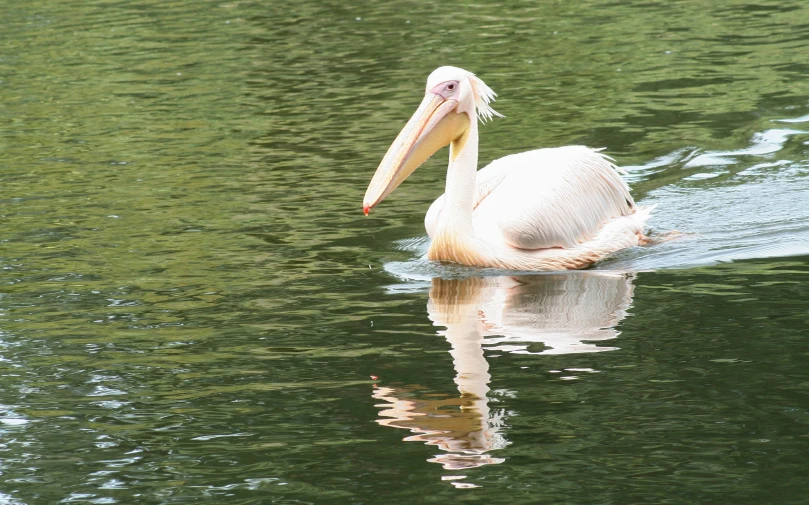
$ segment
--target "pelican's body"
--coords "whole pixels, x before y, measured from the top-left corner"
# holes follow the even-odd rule
[[[576,146],[531,151],[500,158],[478,171],[478,118],[487,119],[496,113],[487,105],[495,94],[473,74],[454,67],[441,67],[428,77],[427,94],[421,106],[386,154],[366,193],[364,208],[366,213],[383,199],[425,160],[442,146],[451,145],[445,193],[432,204],[425,217],[425,227],[432,240],[428,253],[428,259],[477,266],[524,270],[560,270],[586,267],[615,251],[637,245],[643,238],[643,227],[651,209],[637,209],[626,184],[609,158],[592,149]]]

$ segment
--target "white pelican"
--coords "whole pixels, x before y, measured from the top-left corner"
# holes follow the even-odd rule
[[[425,218],[425,227],[431,240],[427,259],[476,266],[523,270],[560,270],[586,267],[614,252],[644,242],[643,226],[652,208],[638,208],[610,158],[582,145],[529,151],[500,158],[478,171],[478,119],[485,121],[498,114],[489,105],[496,95],[486,84],[472,73],[459,68],[446,66],[436,69],[427,79],[426,94],[420,106],[387,151],[366,191],[362,208],[366,215],[428,158],[445,145],[450,147],[445,193],[431,205]]]

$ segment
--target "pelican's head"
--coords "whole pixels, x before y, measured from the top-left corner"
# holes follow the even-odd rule
[[[478,119],[485,121],[498,114],[489,104],[496,95],[486,84],[472,73],[456,67],[444,66],[433,71],[427,79],[426,94],[421,104],[390,147],[380,164],[366,192],[363,203],[363,210],[366,215],[426,160],[441,148],[452,143],[456,144],[453,152],[456,157],[465,143],[471,124]]]

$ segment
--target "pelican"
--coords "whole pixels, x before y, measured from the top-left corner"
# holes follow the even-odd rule
[[[456,67],[444,66],[433,71],[427,79],[425,96],[417,110],[391,145],[372,178],[363,200],[363,210],[366,215],[426,160],[444,146],[450,145],[445,193],[433,202],[425,216],[425,228],[431,240],[427,259],[473,266],[532,271],[576,269],[586,267],[616,251],[638,245],[645,240],[643,229],[652,209],[637,207],[611,158],[598,151],[582,146],[539,149],[499,158],[478,171],[478,120],[484,122],[500,115],[490,105],[496,95],[476,74]]]

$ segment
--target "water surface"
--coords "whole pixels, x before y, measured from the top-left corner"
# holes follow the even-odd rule
[[[0,216],[0,504],[70,503],[492,503],[804,503],[809,487],[809,354],[809,204],[809,12],[802,2],[509,2],[505,5],[380,2],[91,2],[5,2],[0,61]],[[506,116],[481,128],[481,162],[526,149],[572,144],[602,147],[624,167],[638,203],[658,206],[650,223],[654,233],[679,232],[679,239],[623,252],[588,271],[534,275],[433,266],[422,258],[426,243],[422,220],[428,204],[443,191],[445,157],[439,153],[367,218],[361,214],[361,197],[379,159],[420,100],[428,72],[446,63],[473,70],[500,95],[494,107]]]

